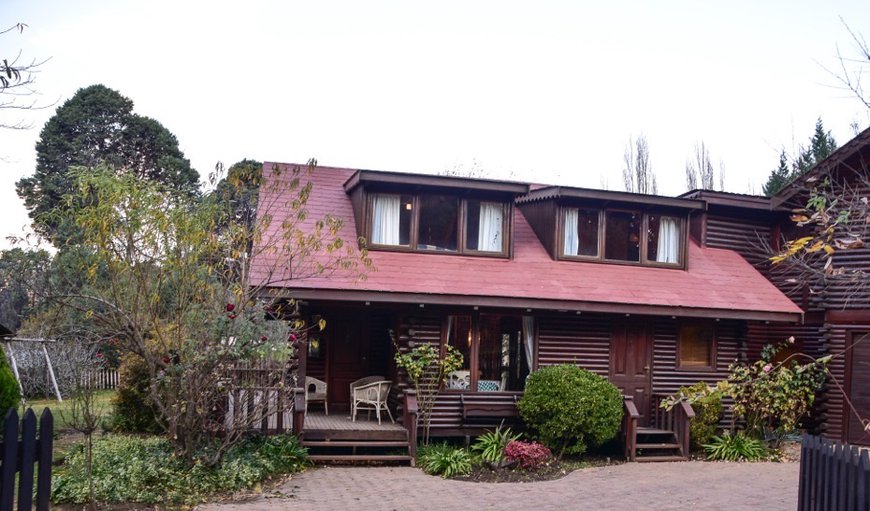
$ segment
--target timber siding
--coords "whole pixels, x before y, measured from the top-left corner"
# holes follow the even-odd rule
[[[713,248],[721,248],[736,251],[755,267],[760,269],[764,267],[768,257],[765,251],[761,246],[761,242],[771,242],[771,227],[769,218],[752,217],[743,215],[715,214],[710,212],[707,218],[705,244]]]

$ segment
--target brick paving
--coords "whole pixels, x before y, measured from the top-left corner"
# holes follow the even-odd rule
[[[799,465],[795,463],[729,463],[683,462],[679,463],[634,463],[578,470],[558,480],[533,483],[477,483],[445,480],[423,474],[420,470],[407,467],[328,467],[313,469],[293,477],[277,488],[253,500],[208,504],[199,509],[211,511],[287,511],[294,510],[317,511],[377,511],[436,510],[440,511],[529,510],[662,510],[796,510]]]

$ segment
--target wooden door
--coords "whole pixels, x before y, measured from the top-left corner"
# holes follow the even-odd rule
[[[610,364],[609,380],[625,395],[634,397],[635,404],[641,416],[639,420],[640,425],[647,425],[649,414],[651,384],[652,338],[646,324],[635,322],[628,322],[612,326],[611,335]]]
[[[346,316],[328,323],[326,331],[328,335],[328,346],[330,357],[329,364],[328,399],[330,406],[336,409],[349,409],[350,405],[349,383],[369,375],[369,359],[370,355],[369,334],[365,319]]]
[[[870,332],[851,332],[847,338],[848,344],[853,346],[850,352],[848,370],[849,396],[855,411],[845,406],[847,433],[846,439],[848,443],[863,445],[870,445],[870,435],[864,430],[864,426],[854,412],[866,420],[870,420]]]

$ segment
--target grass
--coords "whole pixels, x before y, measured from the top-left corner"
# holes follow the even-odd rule
[[[47,407],[51,409],[54,418],[55,426],[55,431],[58,432],[70,429],[68,422],[73,402],[69,399],[60,402],[55,399],[44,399],[42,400],[27,401],[28,407],[32,407],[38,418],[41,414],[43,409]],[[95,404],[102,412],[105,415],[112,411],[112,406],[111,401],[117,391],[111,390],[104,391],[97,391]]]

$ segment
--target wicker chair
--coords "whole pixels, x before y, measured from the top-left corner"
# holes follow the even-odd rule
[[[305,381],[305,412],[307,416],[308,404],[311,402],[319,402],[323,403],[325,414],[328,415],[327,388],[326,382],[312,377],[306,376]]]
[[[388,398],[392,383],[379,376],[369,376],[356,381],[350,384],[352,404],[351,410],[352,416],[352,422],[356,421],[357,412],[360,410],[375,411],[380,426],[381,422],[381,410],[386,411],[391,421],[395,422],[388,405]]]

